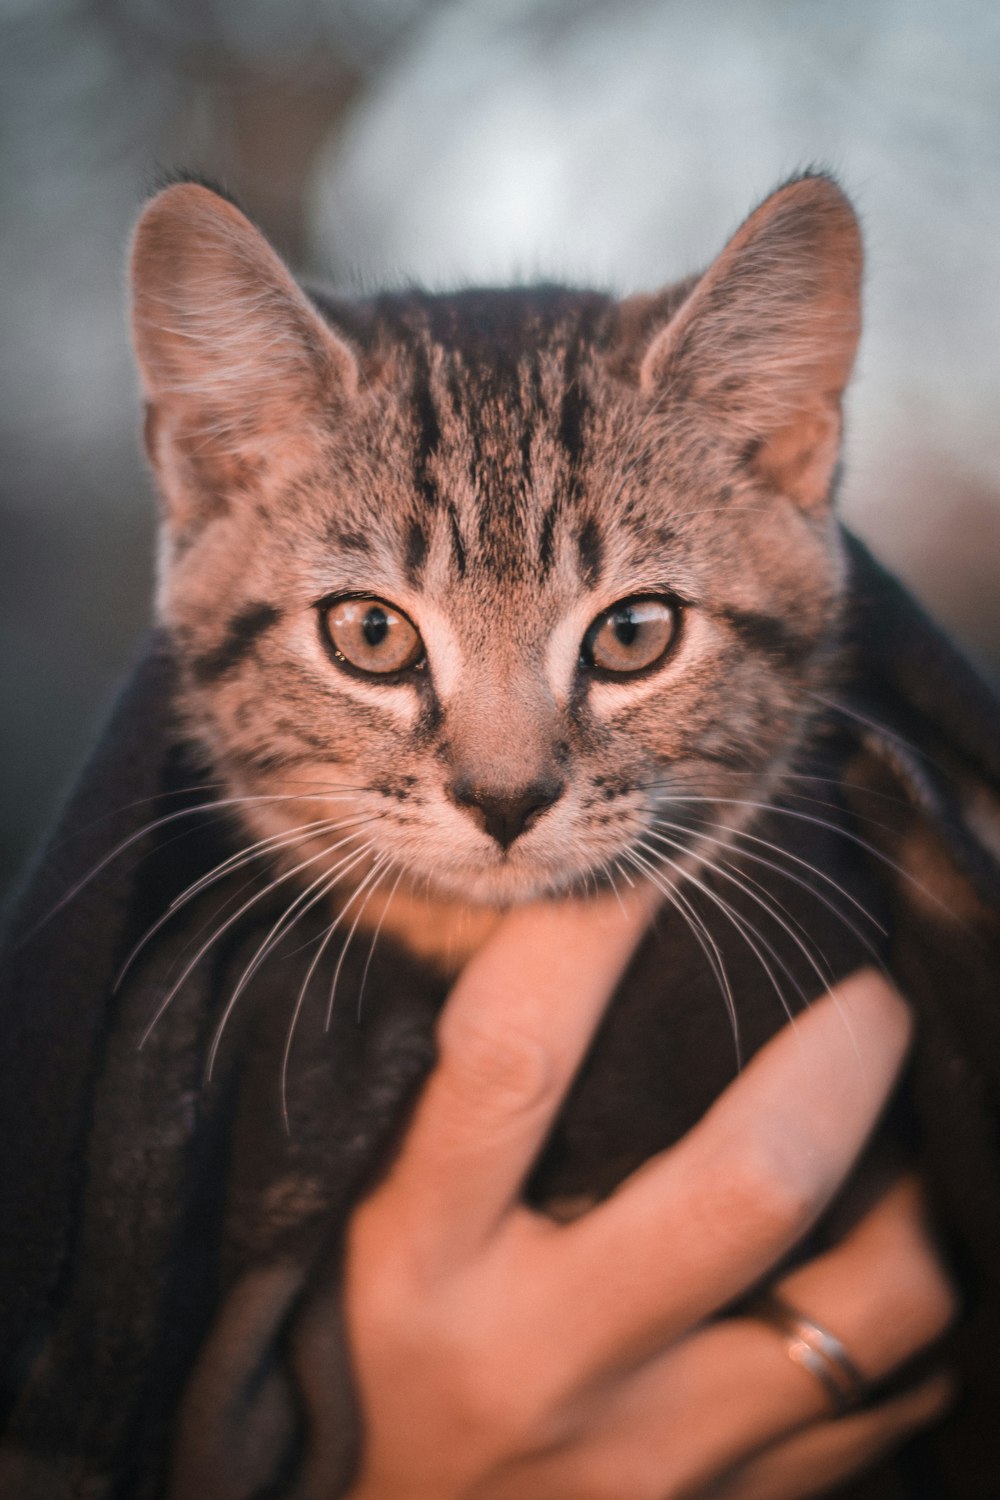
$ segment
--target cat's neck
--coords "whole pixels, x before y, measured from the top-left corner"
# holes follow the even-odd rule
[[[415,957],[447,977],[454,976],[491,935],[503,916],[497,908],[481,906],[441,897],[413,893],[399,887],[384,908],[376,899],[364,906],[358,927],[389,937],[404,947]]]

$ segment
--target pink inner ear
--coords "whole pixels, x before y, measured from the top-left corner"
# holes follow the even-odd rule
[[[237,490],[254,487],[305,460],[312,436],[322,434],[332,415],[356,396],[359,377],[355,355],[318,314],[267,242],[237,209],[203,187],[188,183],[165,191],[149,205],[137,227],[132,252],[133,338],[147,398],[146,443],[173,524],[187,529],[197,518],[217,512]]]
[[[640,366],[640,389],[661,401],[687,402],[737,447],[756,440],[753,466],[761,476],[805,507],[824,503],[835,466],[840,433],[840,399],[852,368],[860,327],[861,242],[854,212],[838,188],[826,178],[807,178],[778,190],[743,225],[670,320],[651,340]]]
[[[751,461],[751,467],[773,486],[807,510],[825,503],[838,458],[841,430],[839,402],[835,397],[828,408],[810,415],[804,413],[766,439]]]
[[[229,407],[281,410],[304,401],[348,400],[357,392],[358,365],[349,347],[323,321],[277,256],[253,225],[232,205],[199,185],[185,184],[168,189],[151,203],[137,225],[132,254],[133,320],[134,342],[147,394],[152,402],[176,405],[205,403],[217,416]]]

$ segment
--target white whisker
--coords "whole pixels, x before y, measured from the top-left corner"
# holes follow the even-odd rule
[[[123,840],[104,856],[34,924],[20,941],[27,942],[47,923],[71,902],[116,859],[141,840],[158,829],[199,813],[212,814],[227,809],[256,803],[295,800],[310,800],[310,794],[286,794],[234,796],[219,799],[215,798],[164,815],[147,823]],[[342,800],[347,794],[312,793],[312,799]],[[136,805],[153,799],[140,799]]]
[[[393,898],[405,873],[400,869],[384,905],[375,928],[362,973],[357,1002],[357,1020],[360,1025],[363,998],[365,991],[368,975],[380,933]]]
[[[696,836],[736,853],[740,859],[750,860],[772,871],[808,893],[834,915],[868,952],[879,967],[884,967],[880,954],[868,936],[822,891],[776,861],[700,830],[710,826],[730,833],[733,840],[750,839],[777,854],[793,860],[798,865],[824,880],[884,936],[887,930],[852,894],[820,868],[801,858],[790,854],[779,845],[740,830],[727,830],[724,824],[698,819],[700,828]],[[653,826],[667,828],[677,833],[684,834],[693,831],[684,825],[657,818]]]
[[[864,1072],[864,1063],[852,1025],[835,992],[833,973],[828,961],[815,944],[813,946],[824,967],[820,965],[810,948],[785,918],[790,915],[770,893],[757,894],[765,889],[747,876],[740,878],[718,860],[705,861],[705,867],[732,883],[769,915],[794,943],[816,975],[826,995],[831,997],[845,1027],[860,1068]],[[792,976],[769,944],[769,949],[788,977]],[[806,1003],[801,989],[793,978],[793,983]],[[662,839],[663,835],[652,833],[651,837]],[[672,841],[667,841],[673,849],[679,847]]]
[[[342,968],[351,942],[359,924],[363,913],[364,906],[357,911],[342,947],[332,979],[326,1014],[324,1030],[329,1030],[331,1023],[335,996]],[[401,870],[393,889],[392,895],[398,887],[403,872]],[[383,922],[389,904],[388,900],[379,923]]]
[[[728,1014],[733,1036],[737,1071],[742,1068],[742,1050],[738,1013],[735,998],[720,950],[706,923],[674,884],[663,879],[653,863],[632,849],[627,854],[638,870],[643,873],[681,914],[699,945],[720,988]]]
[[[333,867],[325,869],[298,894],[275,921],[247,964],[232,991],[210,1049],[206,1077],[210,1078],[223,1029],[239,998],[274,949],[308,912],[322,900],[371,853],[372,845],[367,841],[358,849],[354,849],[340,859]],[[350,835],[324,852],[324,858],[351,840]]]
[[[289,870],[282,873],[242,905],[214,931],[213,935],[200,947],[179,978],[171,987],[140,1038],[139,1049],[143,1048],[161,1018],[193,970],[216,941],[227,931],[254,905],[283,883],[295,877],[318,860],[327,857],[330,851],[322,851]]]
[[[866,728],[895,741],[920,759],[943,770],[925,751],[902,735],[876,720],[869,718],[850,706],[839,701],[808,690],[806,695],[822,706],[839,714]]]
[[[325,832],[331,832],[345,826],[359,826],[375,820],[366,818],[336,820],[324,819],[275,834],[260,840],[231,855],[200,877],[172,900],[166,911],[151,925],[130,951],[114,982],[111,993],[116,993],[132,965],[146,945],[178,911],[202,891],[255,860],[265,853],[270,854],[307,842]],[[246,883],[239,890],[246,889]]]
[[[287,1104],[287,1073],[295,1031],[308,988],[317,967],[330,940],[354,902],[372,883],[389,863],[389,855],[382,855],[377,858],[373,867],[353,892],[328,928],[300,986],[290,1022],[283,1051],[280,1073],[280,1091],[282,1116],[286,1133],[290,1133],[290,1124]],[[367,897],[360,910],[367,905]]]
[[[667,864],[709,899],[722,913],[751,949],[770,980],[784,1012],[789,1020],[794,1024],[794,1015],[771,967],[754,939],[759,939],[777,965],[792,982],[805,1005],[806,999],[783,963],[763,934],[733,909],[728,902],[692,873],[660,851],[643,845],[651,855]],[[679,852],[688,852],[679,847]]]
[[[735,886],[767,913],[796,945],[811,967],[825,990],[829,989],[831,971],[828,964],[826,974],[808,947],[789,921],[784,920],[789,915],[777,900],[772,901],[757,893],[764,888],[749,877],[739,878],[722,860],[703,858],[702,865],[708,871],[712,871]],[[683,846],[661,834],[650,832],[647,836],[666,842],[676,852],[686,852]],[[825,957],[817,950],[822,960],[826,962]],[[779,912],[785,911],[784,918]]]
[[[205,1072],[206,1082],[210,1081],[223,1035],[241,994],[276,942],[310,909],[329,894],[343,876],[349,873],[370,851],[370,845],[360,851],[347,856],[337,864],[334,872],[324,871],[322,876],[311,884],[282,915],[278,920],[231,992],[211,1042]],[[317,893],[303,906],[299,905],[303,896],[309,896],[313,891]],[[295,906],[301,906],[297,915],[289,921],[290,915]],[[279,925],[283,929],[276,934]]]
[[[842,825],[810,814],[776,804],[716,795],[698,795],[675,793],[672,789],[667,800],[671,805],[692,804],[708,804],[716,808],[723,805],[742,806],[799,820],[834,832],[864,850],[899,875],[921,893],[933,904],[959,925],[964,926],[962,919],[933,892],[908,871],[877,847]],[[671,783],[651,783],[651,787],[662,786],[670,789]]]

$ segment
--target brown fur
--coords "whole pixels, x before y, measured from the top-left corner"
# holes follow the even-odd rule
[[[184,711],[197,741],[234,796],[249,797],[244,822],[325,899],[364,887],[364,922],[382,921],[456,962],[507,903],[630,877],[637,842],[663,810],[684,822],[685,795],[713,799],[694,810],[732,828],[749,818],[744,802],[768,800],[810,735],[815,699],[834,673],[843,567],[828,502],[840,431],[840,399],[858,339],[860,247],[855,217],[837,186],[820,175],[781,188],[750,217],[705,275],[656,296],[625,301],[559,288],[384,296],[361,304],[306,297],[252,226],[229,204],[193,183],[167,189],[146,209],[133,245],[134,335],[150,414],[147,432],[166,517],[158,609],[185,666]],[[364,680],[341,670],[322,645],[318,605],[336,593],[375,595],[402,610],[423,634],[428,666],[405,681]],[[607,682],[579,664],[589,624],[617,600],[650,592],[680,601],[680,640],[655,673]],[[504,850],[449,790],[462,780],[500,798],[548,778],[563,794]],[[356,822],[309,837],[294,830],[322,817]],[[472,923],[454,914],[466,902],[487,910]],[[695,860],[702,843],[693,823],[685,844]]]

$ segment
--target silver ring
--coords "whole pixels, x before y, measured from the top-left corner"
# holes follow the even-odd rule
[[[767,1293],[747,1308],[747,1315],[773,1329],[782,1336],[787,1356],[820,1382],[830,1399],[837,1415],[841,1415],[859,1404],[867,1395],[868,1383],[839,1339],[826,1328],[807,1316],[774,1293]]]

